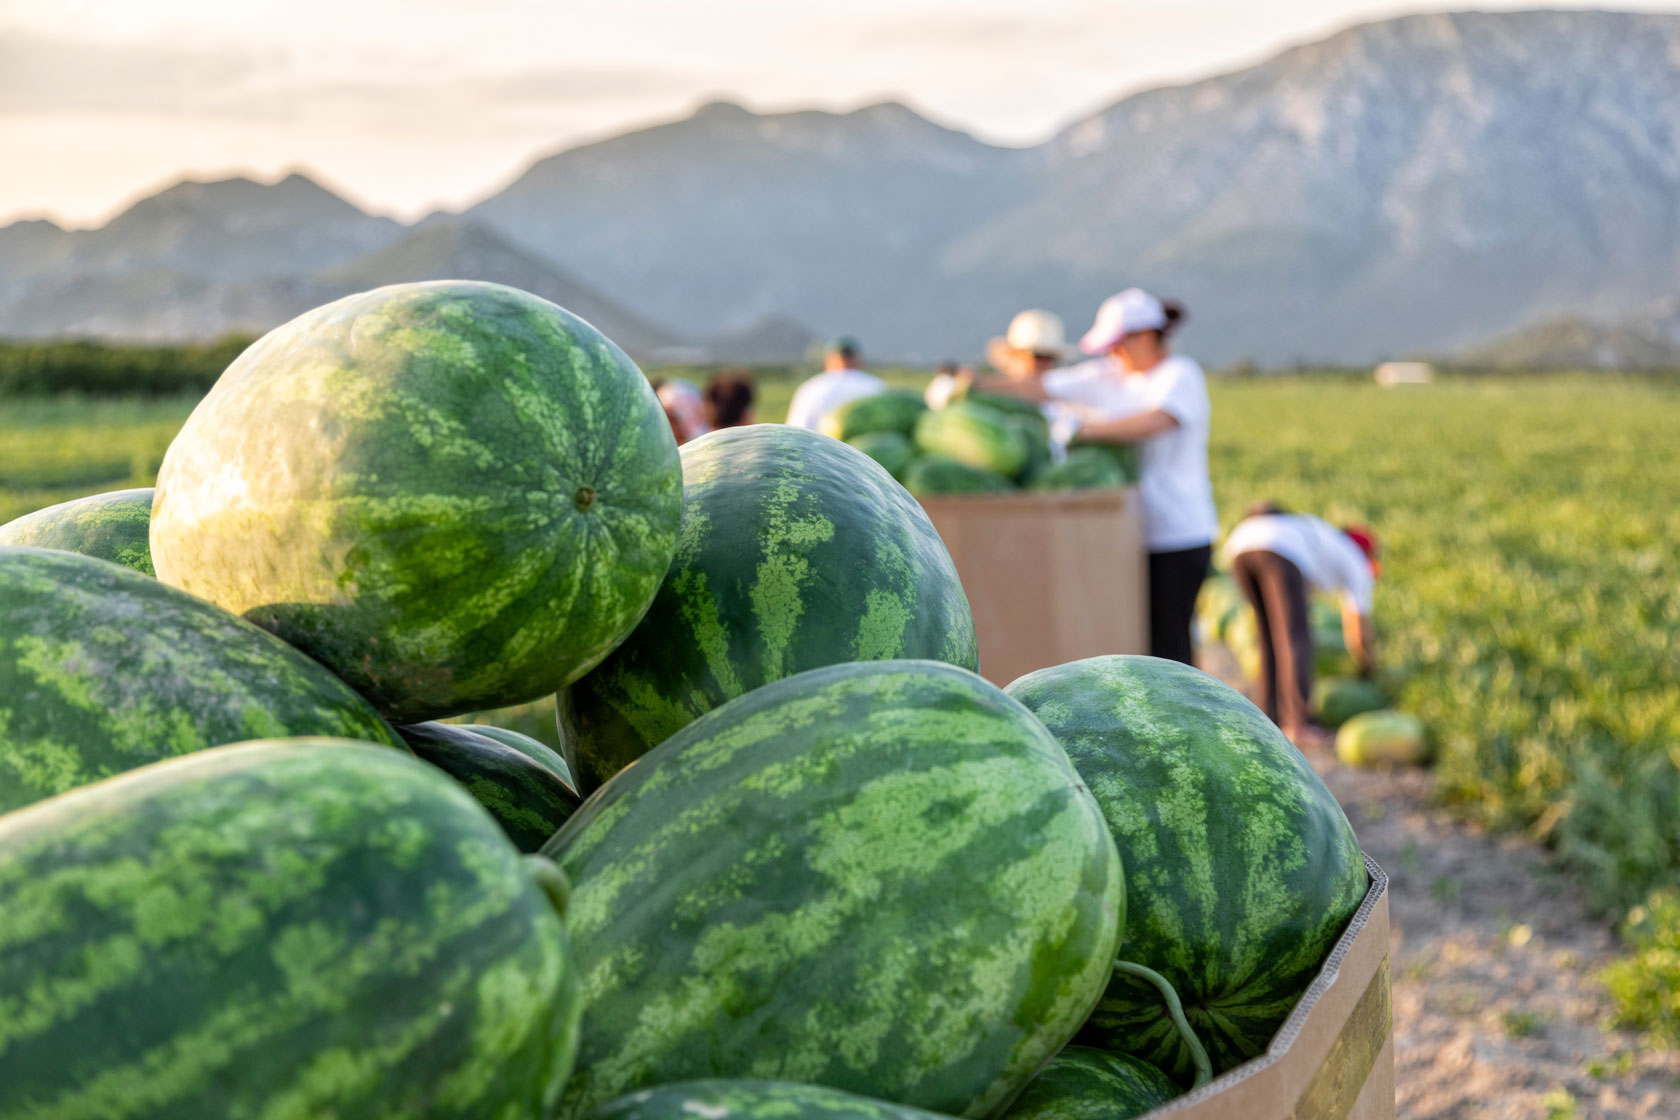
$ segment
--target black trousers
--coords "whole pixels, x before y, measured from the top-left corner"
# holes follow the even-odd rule
[[[1150,654],[1192,665],[1194,660],[1191,626],[1199,590],[1208,572],[1211,559],[1211,544],[1190,549],[1148,553],[1150,624]]]
[[[1312,719],[1310,696],[1314,671],[1314,648],[1308,610],[1308,595],[1302,574],[1293,562],[1270,551],[1240,553],[1233,561],[1232,573],[1237,585],[1256,611],[1261,662],[1261,707],[1274,722],[1287,729],[1307,725]]]

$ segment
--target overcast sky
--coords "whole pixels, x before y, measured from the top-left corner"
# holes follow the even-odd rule
[[[475,202],[507,182],[534,158],[585,139],[676,116],[721,96],[760,110],[808,106],[843,109],[886,98],[899,99],[939,121],[996,142],[1028,144],[1136,89],[1236,68],[1352,24],[1419,9],[1581,7],[1524,0],[1402,6],[1383,0],[1035,0],[858,0],[811,6],[785,0],[604,0],[595,4],[470,0],[0,0],[0,220],[41,215],[72,225],[99,224],[127,203],[183,176],[202,178],[244,173],[267,179],[298,166],[366,208],[406,219]],[[1680,2],[1632,2],[1614,7],[1680,11]]]

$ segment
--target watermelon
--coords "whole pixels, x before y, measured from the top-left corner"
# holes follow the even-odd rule
[[[1070,443],[1069,448],[1070,452],[1088,448],[1100,451],[1113,460],[1124,476],[1126,485],[1135,485],[1141,477],[1141,454],[1137,444],[1121,444],[1097,441],[1083,441],[1076,437]]]
[[[1009,415],[1009,423],[1020,431],[1027,441],[1028,454],[1023,466],[1012,476],[1015,480],[1023,482],[1052,466],[1053,458],[1047,428],[1042,416],[1029,417]]]
[[[1338,758],[1345,764],[1352,766],[1366,766],[1387,764],[1420,765],[1428,761],[1430,752],[1424,725],[1416,716],[1396,710],[1378,710],[1361,713],[1350,718],[1337,732],[1335,747]]]
[[[960,401],[941,409],[924,412],[916,421],[913,440],[920,451],[943,455],[968,465],[1006,477],[1013,477],[1027,465],[1031,452],[1031,447],[1026,433],[1004,413],[988,406]]]
[[[1298,1000],[1366,892],[1367,878],[1357,840],[1342,810],[1303,757],[1257,707],[1224,683],[1178,662],[1140,656],[1107,656],[1072,662],[1023,676],[1005,690],[1038,716],[1061,743],[1103,808],[1125,866],[1128,905],[1122,955],[1163,975],[1176,991],[1218,1074],[1260,1053]],[[1158,991],[1130,976],[1117,974],[1081,1037],[1081,1043],[1137,1055],[1187,1083],[1192,1055],[1163,1013]]]
[[[825,415],[818,428],[825,436],[848,441],[866,434],[892,432],[908,437],[914,429],[919,416],[928,409],[920,395],[903,391],[890,390],[852,400]]]
[[[441,281],[380,288],[317,308],[265,335],[234,362],[192,414],[166,454],[157,483],[150,542],[160,578],[262,625],[331,668],[398,724],[511,705],[553,692],[599,662],[641,618],[673,556],[682,485],[674,437],[646,378],[620,350],[588,324],[553,304],[511,288],[477,282]]]
[[[1009,479],[995,472],[975,467],[943,455],[930,453],[917,456],[904,473],[904,485],[909,492],[919,497],[955,494],[973,494],[1005,492],[1015,489]]]
[[[699,1080],[661,1086],[620,1097],[589,1112],[585,1120],[943,1120],[939,1114],[819,1086],[783,1081]]]
[[[1379,710],[1386,707],[1386,700],[1380,688],[1371,681],[1353,677],[1329,677],[1317,679],[1314,684],[1312,702],[1320,722],[1331,728],[1339,727],[1354,716],[1364,712]]]
[[[0,526],[0,546],[21,546],[65,550],[117,563],[150,576],[155,575],[148,540],[153,488],[138,488],[98,494],[50,506]]]
[[[465,726],[474,733],[490,738],[520,752],[553,772],[575,794],[577,790],[577,784],[568,766],[560,753],[540,740],[516,731],[491,725],[474,723]]]
[[[908,437],[898,432],[872,432],[850,438],[847,442],[861,451],[880,464],[896,479],[901,479],[915,456],[915,450]]]
[[[1315,675],[1319,677],[1331,677],[1350,676],[1356,672],[1356,667],[1345,641],[1340,606],[1337,602],[1325,598],[1315,597],[1309,603],[1309,625],[1313,636]]]
[[[1051,491],[1122,487],[1129,481],[1113,457],[1093,447],[1070,450],[1066,459],[1061,464],[1049,464],[1030,478],[1030,485],[1034,490]]]
[[[520,750],[463,726],[429,722],[397,728],[413,754],[455,778],[491,815],[521,852],[536,852],[575,811],[580,801],[575,791],[556,773]]]
[[[1196,619],[1205,640],[1225,640],[1227,629],[1235,619],[1238,612],[1251,609],[1246,599],[1229,573],[1215,570],[1207,578],[1200,589],[1196,610]]]
[[[56,550],[0,547],[0,720],[0,813],[20,807],[86,783],[180,754],[255,737],[314,735],[353,737],[400,747],[401,741],[365,700],[320,665],[248,622],[133,570],[105,561]]]
[[[978,654],[969,605],[948,553],[924,511],[882,467],[853,447],[809,431],[778,425],[759,425],[717,431],[683,446],[684,512],[679,552],[649,613],[628,641],[596,670],[560,695],[563,750],[586,791],[722,702],[783,677],[837,662],[928,657],[975,669]]]
[[[706,714],[607,783],[545,847],[573,882],[571,920],[585,1002],[579,1065],[561,1110],[567,1116],[638,1089],[690,1078],[733,1077],[804,1081],[956,1115],[982,1117],[1001,1107],[1082,1024],[1110,974],[1123,907],[1119,864],[1100,811],[1053,739],[1025,709],[967,670],[925,660],[837,664],[766,685]]]
[[[1136,1057],[1080,1046],[1065,1047],[1028,1085],[1004,1115],[1005,1120],[1127,1120],[1173,1100],[1182,1091],[1163,1071]]]
[[[540,1120],[550,1116],[575,1055],[579,1006],[576,977],[560,911],[565,883],[552,862],[516,853],[476,802],[434,770],[389,749],[344,740],[292,739],[240,744],[158,763],[0,818],[0,1116],[223,1120],[230,1117],[498,1117]]]
[[[1048,437],[1049,423],[1038,403],[1023,397],[971,388],[956,398],[967,403],[987,407],[1027,422]]]

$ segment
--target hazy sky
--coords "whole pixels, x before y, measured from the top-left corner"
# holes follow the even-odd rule
[[[267,179],[299,165],[366,208],[404,218],[476,201],[508,181],[535,157],[589,138],[686,113],[700,102],[724,96],[759,110],[811,105],[844,109],[891,96],[942,122],[999,142],[1028,144],[1129,91],[1238,67],[1351,24],[1415,10],[1534,8],[1537,0],[1399,6],[1387,0],[1214,0],[986,2],[982,0],[847,0],[839,5],[806,5],[786,0],[608,0],[595,4],[474,0],[0,0],[0,222],[29,214],[77,225],[98,224],[132,200],[184,175],[204,178],[244,171]],[[1632,2],[1617,7],[1680,10],[1680,2]]]

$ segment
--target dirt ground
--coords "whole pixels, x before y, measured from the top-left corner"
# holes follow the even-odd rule
[[[1518,838],[1488,835],[1431,804],[1429,774],[1419,769],[1352,770],[1328,754],[1308,756],[1348,814],[1365,850],[1391,878],[1391,956],[1399,1120],[1680,1120],[1680,1052],[1644,1050],[1635,1035],[1607,1027],[1611,1002],[1596,977],[1616,949],[1610,929],[1586,912],[1578,893],[1548,865],[1543,852]],[[1207,667],[1230,680],[1231,667],[1212,655]]]

